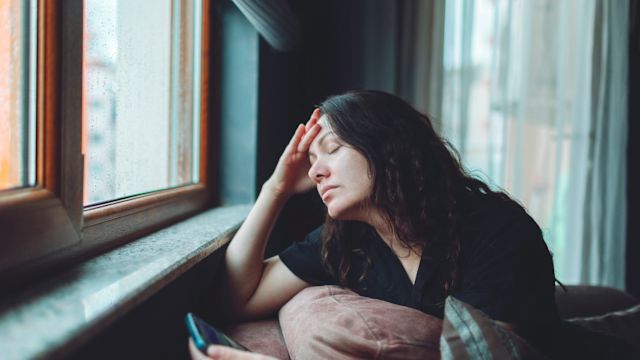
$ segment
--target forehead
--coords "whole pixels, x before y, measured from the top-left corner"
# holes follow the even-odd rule
[[[316,135],[309,148],[312,149],[319,146],[328,140],[338,138],[333,131],[326,115],[324,114],[319,118],[318,123],[320,124],[321,128],[320,132]]]

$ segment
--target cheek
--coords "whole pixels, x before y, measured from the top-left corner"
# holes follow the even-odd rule
[[[368,169],[368,165],[365,158],[357,153],[353,152],[346,155],[342,164],[344,164],[341,170],[344,176],[343,179],[346,180],[347,190],[348,190],[345,195],[345,201],[350,202],[360,202],[369,199],[370,196],[373,190],[373,182]]]
[[[366,161],[363,157],[359,156],[359,157],[352,167],[353,181],[360,195],[368,197],[372,193],[373,189],[373,181],[369,171],[368,165]]]

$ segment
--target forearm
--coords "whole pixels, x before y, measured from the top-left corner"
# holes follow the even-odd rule
[[[263,187],[252,209],[228,246],[225,257],[228,295],[235,310],[241,310],[254,293],[260,282],[264,268],[264,256],[267,240],[278,217],[287,200],[287,196],[279,194],[268,181]]]
[[[270,267],[265,267],[264,254],[267,240],[278,217],[287,200],[291,195],[307,191],[314,187],[314,182],[307,176],[310,168],[308,148],[320,129],[317,123],[320,116],[320,110],[316,108],[306,125],[300,124],[280,158],[272,176],[264,185],[251,211],[227,248],[225,259],[227,297],[233,310],[241,316],[259,287],[264,291],[283,293],[282,300],[307,284],[285,269],[278,266],[279,259],[275,258]],[[252,303],[256,313],[272,310],[273,305],[261,298]],[[262,283],[267,284],[263,289]]]

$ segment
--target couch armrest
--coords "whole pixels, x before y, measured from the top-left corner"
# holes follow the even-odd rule
[[[565,286],[567,289],[566,293],[560,286],[556,286],[556,303],[560,317],[564,319],[578,317],[596,316],[615,311],[626,309],[636,305],[640,304],[640,300],[629,294],[621,290],[609,287],[582,285]]]

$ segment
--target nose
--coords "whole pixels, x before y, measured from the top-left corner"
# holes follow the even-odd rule
[[[310,168],[308,172],[308,176],[316,183],[320,183],[322,179],[327,177],[329,175],[329,171],[327,166],[319,159],[316,159],[316,161],[312,163]]]

